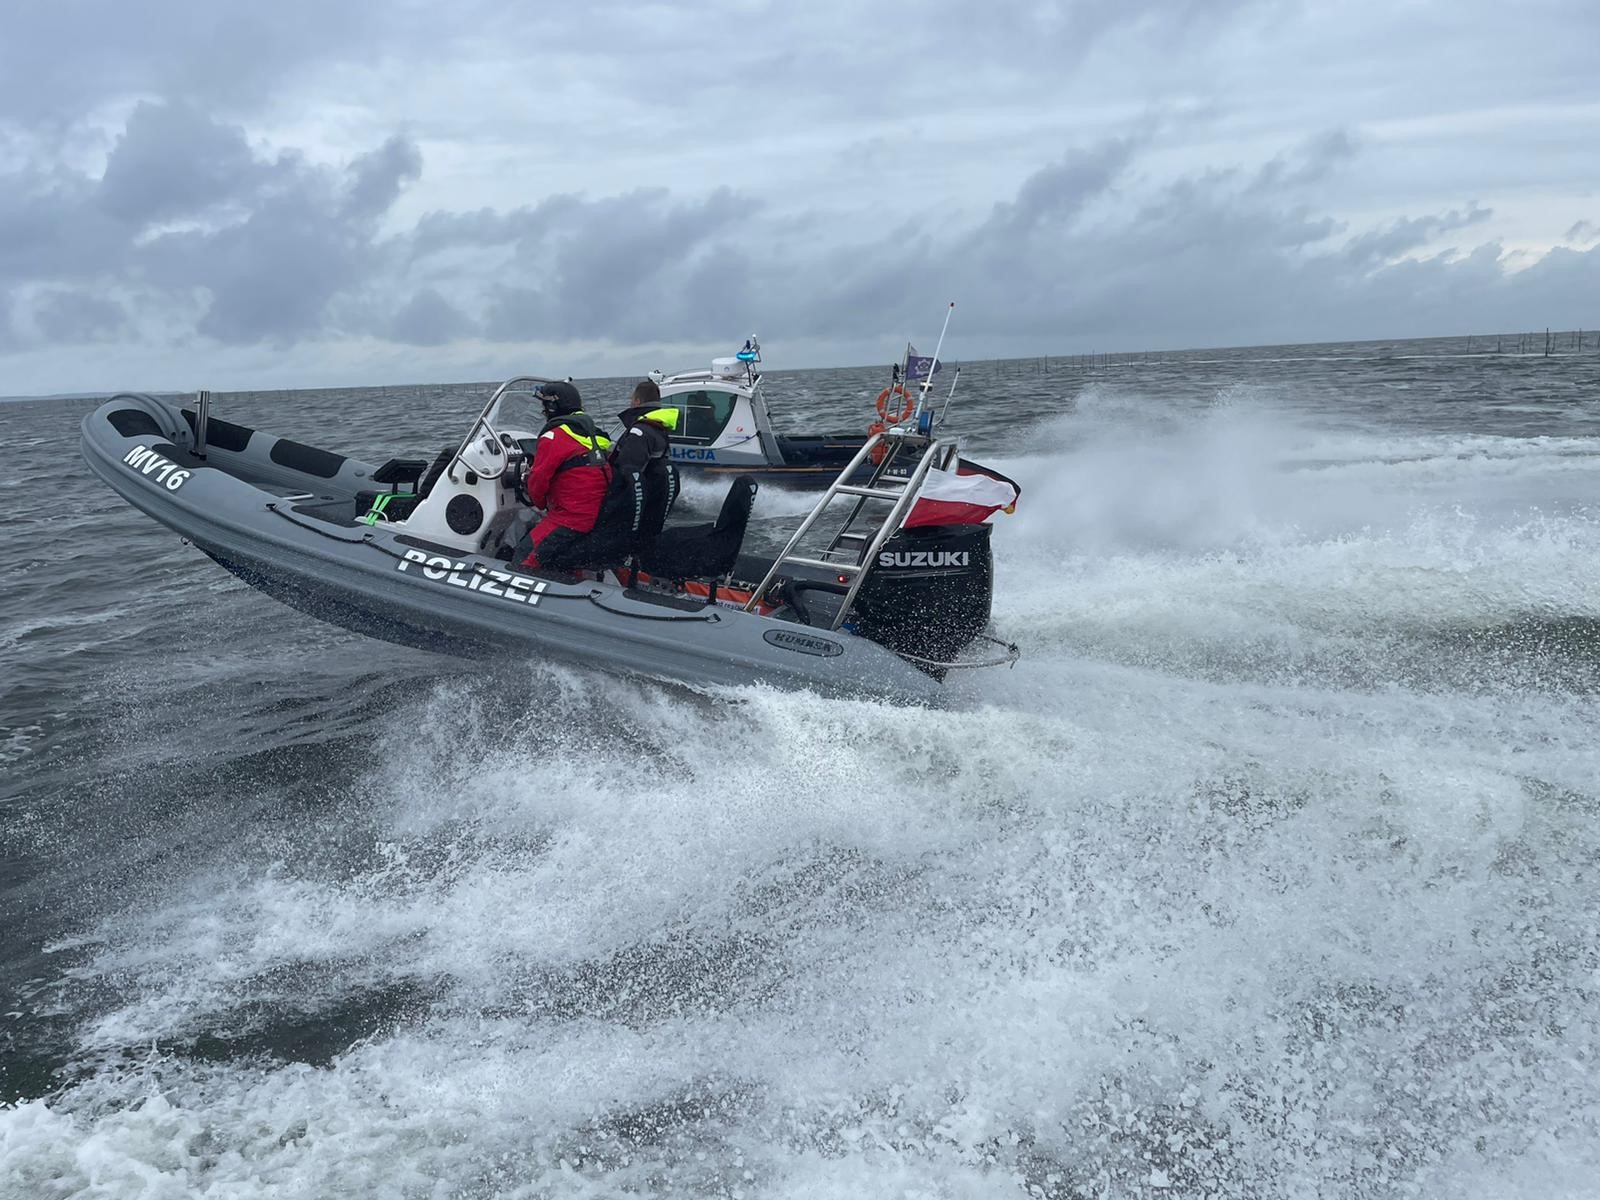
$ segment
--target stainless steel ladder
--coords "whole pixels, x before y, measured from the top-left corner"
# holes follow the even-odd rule
[[[844,622],[884,543],[898,531],[927,475],[935,465],[946,466],[958,449],[954,440],[929,438],[897,429],[871,435],[795,531],[743,608],[754,612],[784,568],[791,565],[823,569],[836,574],[847,585],[837,613],[829,629],[837,630]],[[831,503],[841,497],[855,499],[854,507],[819,559],[795,553],[795,548],[821,518]],[[847,483],[878,445],[887,443],[887,451],[863,486]],[[887,476],[888,469],[904,451],[921,448],[920,458],[905,478]],[[869,532],[853,530],[869,503],[883,503],[891,506]],[[849,554],[854,546],[854,558],[828,556]]]

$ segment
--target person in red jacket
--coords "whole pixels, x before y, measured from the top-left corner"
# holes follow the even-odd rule
[[[537,392],[547,418],[524,486],[529,504],[544,511],[544,518],[528,533],[531,549],[522,562],[523,567],[569,570],[586,564],[588,544],[612,475],[606,460],[611,443],[584,411],[578,389],[569,382],[546,382]]]

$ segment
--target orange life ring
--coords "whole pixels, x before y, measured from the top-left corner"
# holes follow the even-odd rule
[[[916,398],[900,384],[897,383],[882,390],[876,398],[876,408],[880,417],[889,424],[896,424],[910,417],[916,407]],[[897,415],[890,415],[888,404],[891,396],[898,394],[905,399],[904,409]]]

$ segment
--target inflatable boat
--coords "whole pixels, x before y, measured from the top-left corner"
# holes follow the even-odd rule
[[[1016,650],[987,636],[993,575],[987,524],[912,522],[920,488],[935,475],[954,476],[959,459],[955,441],[895,429],[868,439],[845,466],[778,556],[741,552],[756,482],[736,478],[715,524],[667,527],[646,571],[635,562],[580,575],[540,573],[514,565],[511,549],[532,518],[513,481],[533,451],[542,420],[531,396],[543,378],[527,375],[497,387],[465,437],[429,457],[372,464],[211,416],[208,392],[184,409],[146,394],[117,394],[84,418],[80,445],[88,465],[112,490],[257,589],[320,620],[396,643],[457,656],[547,658],[704,686],[763,684],[841,694],[936,702],[952,669],[1015,661]]]

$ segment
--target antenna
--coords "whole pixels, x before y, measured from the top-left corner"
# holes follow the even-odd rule
[[[920,418],[923,406],[932,387],[932,377],[933,367],[939,364],[939,355],[955,305],[953,300],[948,306],[943,326],[938,341],[928,375],[919,385],[921,390],[913,417],[914,422]]]
[[[747,339],[742,349],[735,355],[735,359],[745,366],[747,384],[753,387],[758,377],[754,366],[761,362],[759,340],[753,332]]]

